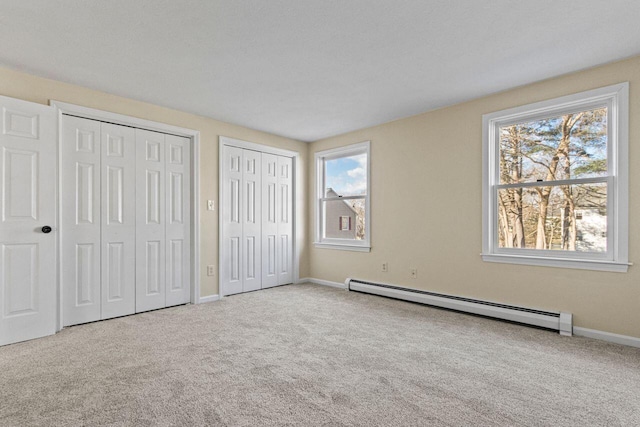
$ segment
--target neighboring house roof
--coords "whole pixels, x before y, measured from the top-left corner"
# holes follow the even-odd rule
[[[327,187],[327,192],[326,196],[329,197],[339,197],[341,196],[334,191],[330,186],[328,189]],[[354,214],[358,214],[357,213],[353,207],[349,204],[347,200],[343,200],[343,204],[344,203],[348,206],[350,210],[352,210]]]

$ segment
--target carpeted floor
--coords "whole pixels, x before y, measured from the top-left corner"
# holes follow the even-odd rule
[[[482,425],[531,426],[640,425],[640,350],[577,337],[563,338],[559,334],[389,299],[307,284],[287,286],[226,298],[219,302],[174,308],[69,328],[54,336],[0,348],[0,426],[57,425],[209,425],[254,426],[268,425],[343,426]]]

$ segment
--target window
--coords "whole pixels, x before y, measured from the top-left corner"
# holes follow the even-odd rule
[[[483,261],[627,272],[628,264],[628,82],[578,94],[489,114],[483,116],[484,161],[483,166]]]
[[[361,251],[370,251],[370,209],[369,205],[370,149],[370,141],[344,147],[315,153],[316,167],[316,247]]]
[[[349,216],[341,216],[340,219],[340,230],[343,231],[350,231],[351,229],[351,217]]]

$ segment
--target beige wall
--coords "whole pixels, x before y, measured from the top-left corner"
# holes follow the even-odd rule
[[[633,267],[625,274],[486,263],[481,261],[481,114],[625,81],[630,81],[630,261],[640,262],[640,229],[634,219],[640,215],[640,197],[636,197],[640,186],[640,151],[635,148],[640,137],[640,56],[628,60],[561,77],[447,108],[316,142],[310,145],[214,120],[76,86],[0,68],[0,95],[46,104],[53,99],[201,131],[201,200],[218,199],[218,136],[222,135],[300,152],[302,180],[296,195],[300,209],[297,221],[303,225],[300,277],[311,277],[341,282],[347,277],[356,277],[412,287],[533,307],[571,311],[577,326],[640,337],[640,265]],[[313,168],[309,167],[313,152],[371,139],[372,173],[371,196],[372,210],[371,253],[348,252],[313,248],[313,228],[304,225],[313,223]],[[205,211],[206,203],[201,203],[201,295],[218,294],[218,277],[206,277],[205,265],[218,263],[218,212]],[[418,279],[409,279],[409,270],[418,267]],[[389,273],[380,272],[383,261],[389,263]],[[439,206],[447,207],[446,215]]]
[[[366,253],[310,248],[310,277],[339,282],[352,277],[397,284],[404,286],[537,308],[573,312],[575,326],[640,337],[640,228],[636,220],[640,215],[640,148],[640,57],[561,77],[382,125],[315,142],[311,146],[310,158],[318,151],[371,139],[371,253]],[[630,81],[630,260],[638,263],[625,274],[489,263],[480,260],[481,240],[482,114],[617,83]],[[309,169],[308,204],[313,207],[313,171]],[[410,279],[408,270],[413,267],[418,268],[418,279]],[[382,262],[388,262],[389,272],[381,273]],[[313,214],[309,212],[309,224],[313,224]]]
[[[306,187],[305,179],[308,150],[308,144],[284,138],[211,119],[76,86],[56,81],[36,77],[0,67],[0,95],[46,104],[52,99],[173,125],[200,131],[201,155],[200,161],[201,233],[201,296],[218,294],[218,275],[212,277],[206,276],[206,265],[211,264],[218,265],[218,137],[221,135],[299,152],[302,160],[301,181],[296,195],[299,208],[297,220],[304,226],[306,216],[304,195]],[[303,250],[300,262],[300,277],[308,276],[308,259],[304,235],[302,241]],[[206,211],[206,199],[216,200],[216,212]]]

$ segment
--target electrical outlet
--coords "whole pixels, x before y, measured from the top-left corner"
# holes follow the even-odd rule
[[[388,264],[385,262],[386,263],[382,263],[382,272],[387,272],[388,270]]]
[[[208,265],[207,268],[207,275],[210,276],[215,276],[215,265]]]
[[[207,200],[207,210],[212,211],[214,211],[214,200]]]
[[[411,269],[410,270],[410,276],[412,279],[416,279],[417,277],[417,269],[413,268]]]

